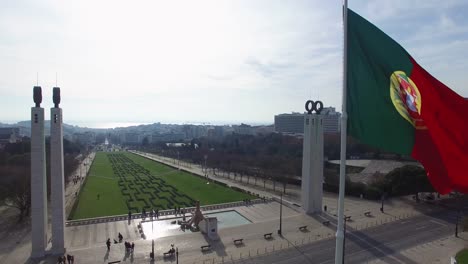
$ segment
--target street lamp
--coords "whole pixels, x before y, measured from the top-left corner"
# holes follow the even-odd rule
[[[280,223],[278,233],[280,236],[282,233],[282,192],[280,195]]]
[[[177,151],[177,156],[178,166],[180,167],[180,162],[179,155],[179,151]],[[180,169],[181,168],[179,168],[179,169]]]
[[[205,166],[204,164],[205,170],[205,174],[207,177],[207,157],[209,156],[205,155],[204,154]]]
[[[344,224],[343,229],[344,227],[343,242],[343,254],[342,263],[344,264],[345,254],[345,248],[346,232],[346,228],[347,218],[348,217],[344,216]]]
[[[152,252],[150,254],[150,258],[154,260],[154,237],[152,240]]]
[[[381,197],[381,206],[380,210],[383,214],[384,212],[384,205],[385,193],[383,193]]]

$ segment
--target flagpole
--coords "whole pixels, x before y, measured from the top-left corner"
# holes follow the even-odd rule
[[[346,156],[347,122],[346,101],[347,103],[347,32],[347,0],[344,0],[343,5],[343,39],[344,43],[343,52],[343,78],[342,101],[341,131],[341,138],[340,161],[340,178],[339,187],[338,210],[338,217],[337,221],[338,223],[336,235],[335,260],[335,264],[340,264],[344,263],[344,226],[344,204],[345,182]]]

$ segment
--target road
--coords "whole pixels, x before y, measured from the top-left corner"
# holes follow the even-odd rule
[[[415,262],[400,254],[399,251],[438,239],[452,235],[454,232],[454,223],[457,215],[452,211],[445,210],[427,215],[421,215],[416,217],[384,224],[376,227],[360,231],[348,230],[346,237],[346,248],[345,263],[364,263],[373,259],[380,259],[388,263],[415,263]],[[238,260],[234,263],[262,263],[291,264],[298,263],[302,264],[307,263],[334,263],[335,243],[335,239],[333,238],[301,246],[294,246],[286,250],[281,251],[277,251],[268,255],[249,259]]]

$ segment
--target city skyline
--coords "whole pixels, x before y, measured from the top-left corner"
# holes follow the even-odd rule
[[[304,112],[304,104],[307,99],[320,100],[341,112],[342,40],[341,1],[297,1],[285,3],[277,1],[175,2],[81,2],[68,4],[59,1],[29,2],[1,3],[0,27],[4,33],[0,38],[1,55],[0,68],[3,73],[0,84],[1,123],[10,123],[29,119],[29,108],[33,105],[32,90],[38,73],[44,96],[42,107],[52,107],[52,88],[56,83],[56,73],[61,88],[65,122],[71,124],[134,123],[228,123],[271,124],[276,113]],[[467,66],[468,23],[464,15],[468,10],[468,3],[455,1],[393,1],[389,3],[350,1],[350,7],[380,28],[405,47],[424,68],[459,94],[468,98],[468,78],[464,73]]]

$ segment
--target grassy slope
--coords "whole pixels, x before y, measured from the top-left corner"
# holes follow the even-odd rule
[[[72,212],[71,219],[79,219],[110,215],[125,214],[128,210],[123,196],[117,183],[117,179],[114,175],[106,153],[100,152],[97,154],[84,187],[80,195],[76,209]],[[200,201],[201,205],[223,203],[237,201],[254,197],[244,193],[236,191],[218,184],[208,183],[203,179],[181,171],[176,171],[172,168],[167,166],[127,152],[121,152],[150,171],[152,175],[158,176],[177,189],[194,199]],[[100,200],[96,199],[99,192]]]
[[[255,197],[236,191],[218,184],[214,184],[211,182],[206,185],[207,181],[199,177],[194,176],[182,171],[179,171],[175,173],[162,174],[166,172],[173,171],[174,169],[164,165],[136,155],[128,153],[126,153],[128,157],[132,159],[149,170],[150,170],[152,175],[157,175],[168,183],[176,188],[181,192],[191,197],[196,200],[199,200],[201,205],[213,204],[230,202],[243,200],[244,199],[251,199]]]
[[[456,258],[458,264],[468,264],[468,249],[465,249],[457,253]]]
[[[123,198],[119,187],[117,184],[117,179],[114,175],[108,159],[104,152],[97,153],[89,174],[86,180],[83,190],[81,191],[77,207],[72,213],[72,219],[90,218],[99,216],[123,214],[127,211],[127,207]],[[97,193],[100,197],[98,201],[97,197]]]

